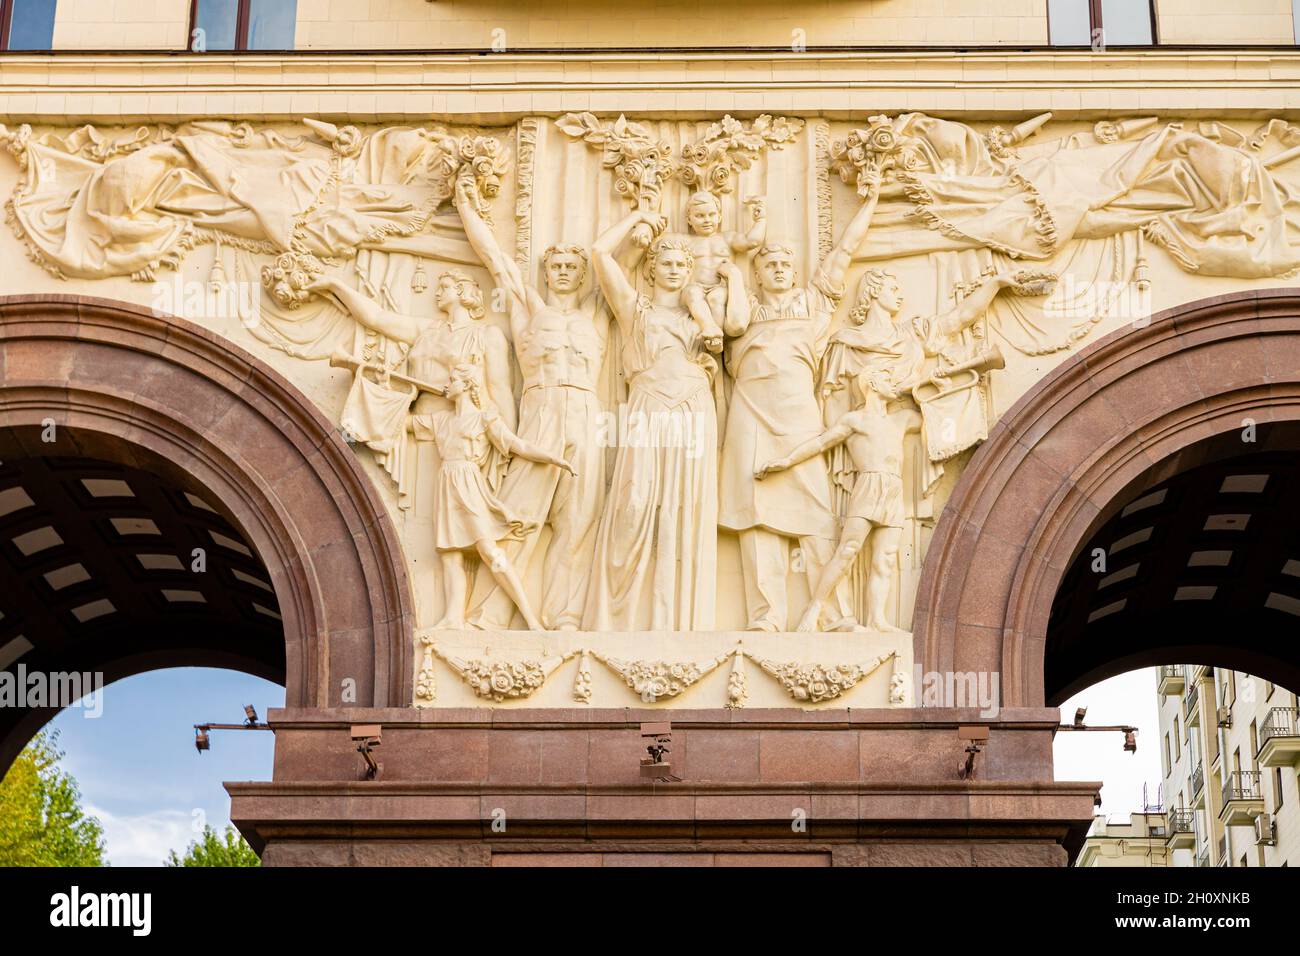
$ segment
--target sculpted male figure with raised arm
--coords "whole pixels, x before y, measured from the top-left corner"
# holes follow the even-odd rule
[[[514,457],[500,489],[500,498],[536,526],[520,540],[508,540],[501,545],[512,565],[524,572],[537,544],[542,523],[551,524],[552,536],[543,572],[540,616],[544,628],[552,630],[576,630],[582,621],[597,527],[604,498],[606,457],[600,445],[600,406],[596,390],[608,334],[608,318],[597,296],[581,291],[588,271],[588,256],[579,245],[554,245],[543,253],[544,292],[526,282],[516,262],[503,252],[490,226],[477,211],[472,177],[463,176],[457,181],[455,201],[470,243],[508,299],[514,350],[524,378],[518,429],[521,438],[572,464],[575,476],[554,465]],[[476,579],[469,624],[484,629],[508,629],[515,605],[486,566]]]
[[[807,286],[795,286],[794,252],[788,244],[770,241],[756,252],[754,262],[758,290],[736,319],[729,316],[722,329],[728,337],[726,361],[734,383],[722,449],[719,524],[739,534],[749,630],[782,631],[787,629],[787,558],[792,544],[798,542],[811,587],[816,584],[823,566],[832,558],[837,530],[827,464],[823,456],[809,456],[763,483],[754,481],[755,471],[820,434],[823,427],[814,381],[826,345],[832,314],[843,295],[845,278],[853,253],[866,235],[880,190],[878,173],[875,187]],[[842,588],[835,603],[823,602],[826,629],[853,629],[857,623]]]

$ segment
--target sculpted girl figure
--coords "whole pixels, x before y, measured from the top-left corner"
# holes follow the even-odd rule
[[[689,249],[694,258],[693,279],[683,292],[683,299],[691,315],[699,325],[707,348],[716,354],[722,347],[722,326],[728,305],[728,285],[720,271],[723,264],[734,264],[733,255],[753,251],[765,241],[767,228],[764,200],[750,197],[745,203],[750,212],[753,224],[747,233],[721,230],[722,211],[720,199],[711,192],[701,190],[694,193],[689,199],[686,214],[689,232]]]
[[[435,546],[441,556],[445,612],[436,628],[461,629],[465,627],[466,581],[463,553],[473,549],[514,603],[530,629],[544,630],[527,599],[521,580],[498,542],[508,539],[519,539],[535,528],[533,523],[518,514],[491,492],[482,468],[492,446],[504,456],[518,455],[529,460],[558,467],[573,475],[569,463],[522,439],[503,423],[494,403],[483,401],[477,369],[466,363],[453,367],[446,395],[454,404],[453,409],[415,418],[415,427],[430,433],[441,459],[434,490]]]

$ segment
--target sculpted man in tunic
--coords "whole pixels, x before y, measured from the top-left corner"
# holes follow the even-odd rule
[[[783,631],[787,629],[787,557],[792,544],[799,543],[811,588],[834,549],[836,523],[826,462],[821,456],[811,457],[763,483],[754,481],[755,470],[820,434],[824,427],[814,385],[833,313],[844,292],[843,286],[851,255],[865,237],[875,206],[874,192],[845,229],[838,243],[807,286],[795,286],[794,253],[788,245],[770,242],[756,253],[754,263],[759,289],[744,311],[723,325],[729,339],[726,358],[734,383],[722,451],[719,525],[739,533],[749,630]],[[851,629],[856,625],[846,595],[842,594],[824,625],[829,629]]]
[[[601,409],[597,396],[597,384],[608,336],[608,318],[596,295],[581,293],[589,262],[580,246],[553,246],[542,255],[546,288],[544,294],[525,282],[516,262],[505,254],[475,205],[472,178],[460,177],[455,198],[470,243],[510,301],[510,321],[515,351],[524,379],[519,418],[522,438],[573,464],[576,476],[554,465],[521,458],[513,459],[500,488],[501,499],[531,522],[531,531],[502,545],[506,556],[517,568],[527,568],[544,523],[551,524],[552,536],[543,569],[540,619],[546,629],[575,630],[580,624],[587,595],[596,531],[604,498],[606,457],[599,442]],[[475,627],[508,629],[514,603],[486,564],[476,579],[470,622]]]

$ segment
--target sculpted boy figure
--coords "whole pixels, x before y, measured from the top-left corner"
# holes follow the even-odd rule
[[[526,283],[515,261],[503,252],[491,229],[476,210],[472,178],[458,180],[455,200],[469,241],[497,283],[510,297],[510,321],[515,352],[523,375],[523,391],[519,411],[518,436],[573,466],[576,476],[556,466],[515,457],[498,492],[503,501],[537,526],[520,540],[507,540],[501,546],[511,564],[523,573],[536,547],[542,523],[551,524],[552,536],[543,569],[540,614],[542,625],[549,630],[576,630],[585,605],[596,532],[604,498],[605,454],[599,443],[601,410],[597,396],[597,383],[607,341],[608,319],[594,294],[583,296],[581,289],[588,270],[587,254],[578,245],[552,246],[543,255],[545,294]],[[468,624],[485,629],[509,628],[515,604],[499,586],[490,568],[481,567],[475,582]]]
[[[722,449],[719,525],[739,533],[749,630],[782,631],[787,629],[787,560],[791,545],[798,542],[811,587],[833,552],[836,530],[827,463],[822,456],[808,457],[766,482],[755,482],[754,473],[768,462],[788,454],[822,432],[821,411],[816,398],[815,379],[834,310],[844,292],[843,285],[851,253],[863,240],[875,207],[874,193],[846,228],[840,240],[808,286],[795,286],[794,251],[783,243],[767,243],[755,254],[754,265],[759,288],[740,321],[728,321],[723,328],[729,338],[726,359],[734,384]],[[849,629],[856,625],[846,596],[841,590],[832,610],[825,601],[827,629]]]
[[[734,264],[733,254],[750,252],[764,242],[767,226],[764,200],[757,198],[748,199],[745,204],[753,220],[751,228],[745,233],[721,231],[722,209],[720,199],[711,192],[700,190],[691,195],[687,207],[690,249],[695,261],[691,282],[683,292],[683,298],[693,319],[699,324],[702,335],[710,351],[720,351],[722,342],[722,320],[726,313],[728,293],[723,268]]]
[[[755,478],[764,484],[769,475],[782,474],[808,460],[822,460],[823,453],[841,444],[846,444],[857,475],[838,547],[812,587],[812,599],[798,624],[798,631],[815,631],[821,609],[847,575],[864,545],[870,540],[867,626],[878,631],[900,631],[888,619],[886,606],[898,572],[898,552],[903,530],[903,443],[906,434],[921,428],[921,415],[905,401],[891,411],[886,401],[897,398],[881,373],[866,372],[858,383],[865,397],[863,405],[843,416],[833,427],[795,448],[787,456],[772,460],[755,471]]]

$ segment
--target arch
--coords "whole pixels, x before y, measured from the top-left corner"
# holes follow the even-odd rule
[[[1147,326],[1123,328],[1105,337],[1047,374],[1003,415],[964,472],[935,529],[919,583],[915,609],[914,650],[926,670],[1000,672],[1003,707],[1041,706],[1045,703],[1044,662],[1048,621],[1059,584],[1078,549],[1122,506],[1126,495],[1141,479],[1171,475],[1204,462],[1222,436],[1240,432],[1246,419],[1256,422],[1261,450],[1269,449],[1269,425],[1300,421],[1300,289],[1281,289],[1229,294],[1193,302],[1158,313]]]
[[[189,321],[121,302],[80,296],[0,296],[0,423],[26,455],[74,455],[162,473],[179,486],[200,489],[242,534],[266,566],[284,623],[286,707],[407,706],[411,699],[412,599],[398,534],[378,492],[335,426],[281,374],[220,336]],[[342,699],[343,678],[355,680],[356,701]],[[41,442],[41,425],[54,421],[55,442]],[[158,659],[139,662],[141,671],[177,662]]]

